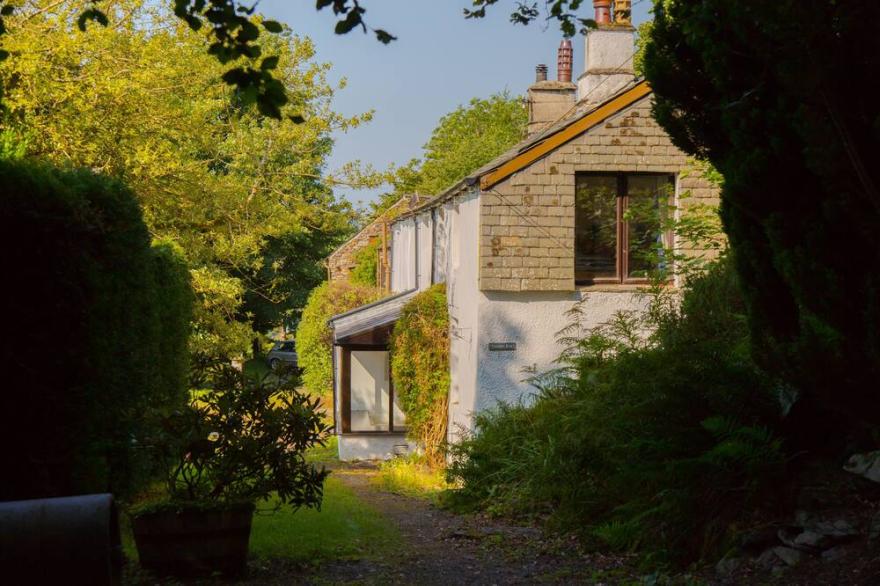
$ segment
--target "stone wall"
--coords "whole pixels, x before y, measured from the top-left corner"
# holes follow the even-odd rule
[[[686,202],[716,202],[718,196],[717,189],[690,168],[689,157],[673,145],[668,137],[651,116],[651,99],[649,95],[481,194],[480,261],[480,289],[486,291],[571,291],[575,289],[574,266],[575,176],[579,172],[651,172],[676,174],[677,192],[690,191],[692,195]]]

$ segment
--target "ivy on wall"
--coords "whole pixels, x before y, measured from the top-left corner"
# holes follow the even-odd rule
[[[393,332],[391,343],[391,360],[392,378],[401,408],[406,416],[408,437],[423,446],[428,463],[433,467],[441,467],[444,462],[447,426],[448,394],[450,384],[449,363],[449,320],[445,284],[437,284],[415,296],[402,310]]]
[[[354,284],[365,285],[373,287],[377,286],[377,279],[379,260],[380,240],[374,237],[368,244],[356,252],[353,259],[355,264],[349,275],[350,282]]]

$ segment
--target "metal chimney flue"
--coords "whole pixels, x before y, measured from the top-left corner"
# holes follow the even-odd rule
[[[612,21],[611,16],[611,0],[593,0],[595,14],[594,19],[598,25],[610,25]]]
[[[542,82],[547,80],[548,66],[545,64],[540,64],[536,66],[536,82]]]
[[[568,39],[562,40],[558,49],[557,70],[557,80],[561,82],[571,82],[572,78],[573,59],[572,42]]]

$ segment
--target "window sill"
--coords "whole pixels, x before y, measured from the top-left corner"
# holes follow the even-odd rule
[[[600,283],[598,284],[576,284],[574,289],[578,292],[614,292],[618,293],[641,292],[647,292],[651,285],[647,283],[632,284],[622,283]],[[675,285],[670,283],[669,287],[674,289]]]
[[[405,437],[405,431],[396,432],[382,431],[350,431],[348,432],[341,432],[336,435],[351,437],[351,436],[372,437]]]

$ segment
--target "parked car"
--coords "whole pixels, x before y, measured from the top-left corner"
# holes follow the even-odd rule
[[[268,364],[272,370],[276,370],[283,366],[289,368],[298,368],[298,358],[295,349],[295,343],[292,341],[277,341],[267,355],[266,359]]]

